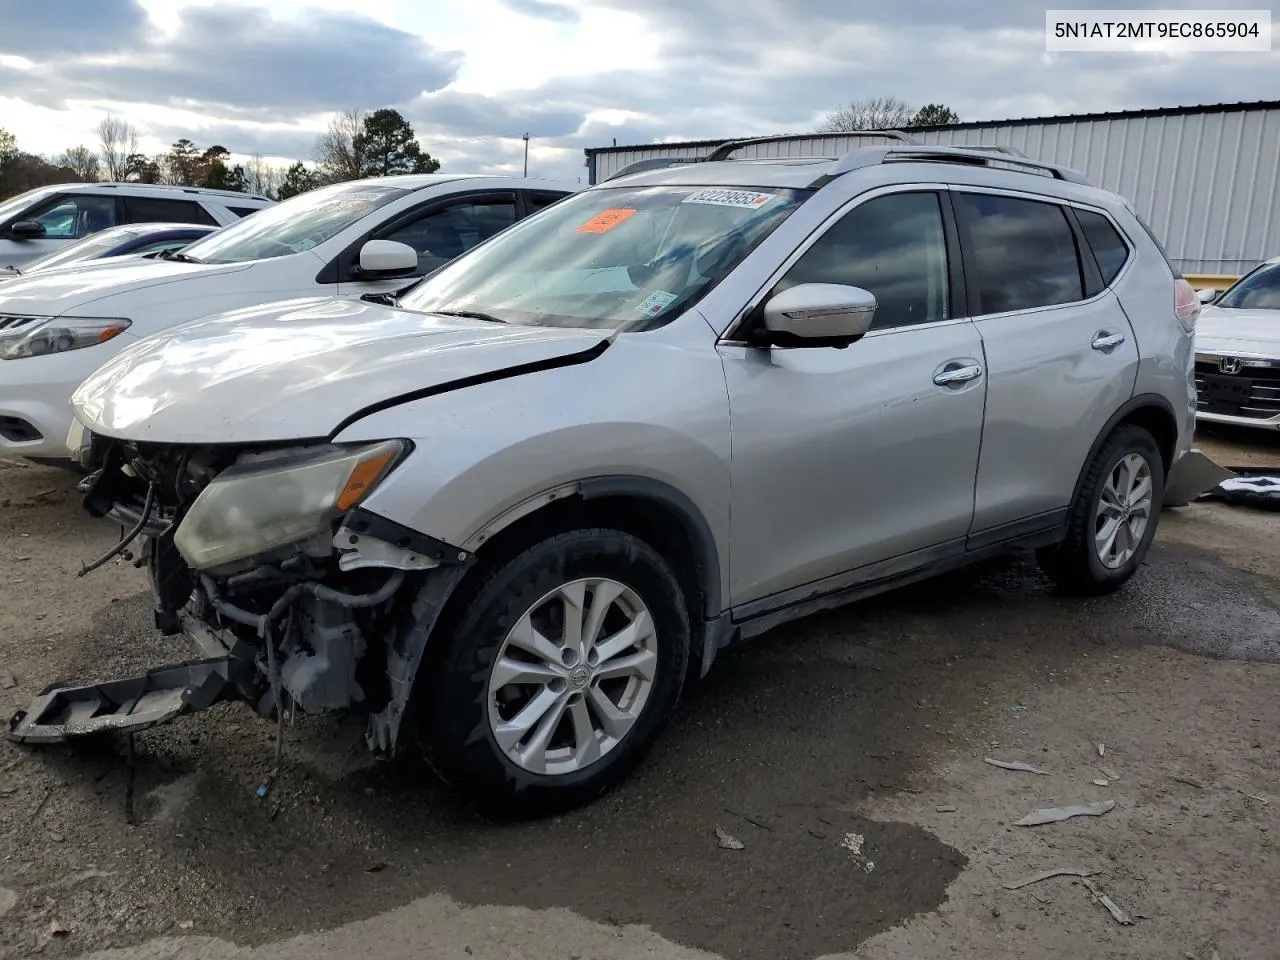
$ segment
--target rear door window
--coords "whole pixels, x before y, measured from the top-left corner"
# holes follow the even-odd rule
[[[1108,285],[1113,281],[1128,260],[1129,248],[1109,219],[1101,214],[1076,208],[1074,212],[1094,256],[1104,283]]]
[[[980,315],[1046,307],[1081,300],[1084,296],[1084,282],[1074,234],[1064,211],[1058,204],[1000,195],[956,192],[953,199],[974,268]]]
[[[192,223],[217,226],[217,222],[198,202],[156,197],[125,196],[124,202],[129,223]]]
[[[514,196],[509,193],[470,198],[432,209],[419,218],[379,234],[378,238],[404,243],[412,247],[418,254],[420,272],[425,274],[439,267],[514,223],[516,217]]]

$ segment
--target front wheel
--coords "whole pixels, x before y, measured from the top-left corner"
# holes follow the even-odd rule
[[[1164,486],[1164,467],[1159,449],[1150,433],[1138,425],[1126,424],[1117,428],[1103,445],[1088,468],[1076,500],[1070,510],[1067,535],[1062,543],[1036,552],[1042,570],[1063,587],[1082,593],[1102,593],[1114,590],[1130,578],[1144,560],[1156,533]]]
[[[537,815],[567,809],[596,798],[621,780],[641,761],[675,706],[684,681],[688,659],[690,627],[683,594],[666,561],[642,540],[617,531],[593,528],[550,537],[490,572],[474,593],[439,659],[419,735],[431,764],[443,778],[492,811],[506,815]]]

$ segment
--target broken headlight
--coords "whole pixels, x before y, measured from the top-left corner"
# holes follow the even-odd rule
[[[294,543],[327,530],[334,519],[360,503],[409,451],[411,445],[402,439],[355,447],[327,448],[300,456],[234,465],[223,472],[200,493],[175,532],[175,545],[189,566],[198,570],[211,569]]]
[[[72,317],[42,318],[10,317],[10,325],[0,324],[0,359],[10,360],[59,353],[95,345],[112,339],[131,326],[131,320],[120,318],[94,318]]]

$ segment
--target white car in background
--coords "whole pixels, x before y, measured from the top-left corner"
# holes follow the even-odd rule
[[[1199,292],[1203,306],[1196,333],[1197,420],[1280,431],[1280,256],[1258,265],[1221,294],[1211,290]]]
[[[267,197],[217,189],[130,183],[82,183],[41,187],[0,202],[0,268],[17,267],[101,230],[120,225],[161,222],[200,224],[212,227],[225,226],[274,203]]]
[[[437,174],[365,179],[321,188],[273,205],[161,260],[139,259],[11,280],[0,284],[0,453],[38,459],[65,460],[71,419],[70,395],[90,373],[136,340],[198,317],[285,300],[312,297],[357,297],[394,292],[521,219],[582,188],[575,184],[523,178]]]

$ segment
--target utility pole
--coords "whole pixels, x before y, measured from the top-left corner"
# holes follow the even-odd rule
[[[527,178],[528,172],[528,155],[529,135],[527,132],[523,135],[524,145],[524,177]]]

